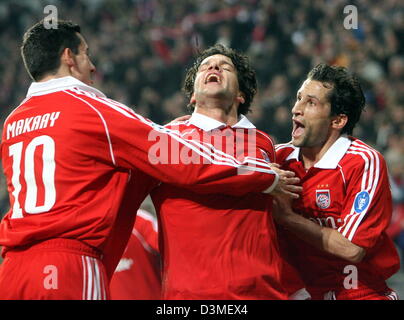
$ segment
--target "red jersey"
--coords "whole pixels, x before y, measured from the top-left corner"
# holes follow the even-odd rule
[[[112,300],[157,300],[161,298],[161,280],[160,257],[158,246],[157,219],[150,213],[144,210],[138,209],[135,225],[124,253],[115,271],[110,284],[110,292]]]
[[[276,226],[279,248],[281,259],[283,263],[281,277],[283,286],[290,300],[307,300],[311,299],[311,295],[307,292],[305,284],[301,277],[299,272],[296,267],[295,259],[298,254],[296,247],[292,241],[286,241],[284,240],[289,239],[289,235],[285,229],[281,226],[277,225]]]
[[[267,165],[248,159],[239,159],[219,153],[214,147],[199,144],[194,141],[184,139],[179,135],[140,116],[124,105],[107,98],[99,91],[70,76],[31,85],[26,99],[9,115],[4,124],[1,147],[1,157],[10,197],[10,209],[0,224],[0,244],[6,251],[12,248],[32,245],[44,240],[56,238],[76,239],[100,251],[109,275],[113,273],[126,244],[133,226],[134,214],[155,182],[143,173],[165,182],[188,186],[192,189],[208,192],[224,191],[229,193],[260,192],[274,183],[276,177]],[[190,150],[194,151],[203,161],[195,162],[190,165],[169,158]],[[239,168],[250,168],[250,175],[237,175]],[[156,146],[161,149],[157,153]]]
[[[162,184],[150,193],[158,213],[159,227],[159,242],[163,265],[163,299],[287,299],[281,284],[281,264],[274,225],[271,213],[271,203],[268,195],[250,193],[241,197],[226,195],[221,192],[209,195],[199,194],[183,188]],[[195,139],[214,139],[218,136],[226,136],[232,140],[242,138],[245,143],[249,134],[255,135],[254,152],[264,161],[274,161],[274,147],[268,135],[259,131],[244,117],[234,126],[230,128],[222,123],[195,112],[190,120],[175,126],[184,137],[191,135]]]
[[[322,226],[332,228],[336,230],[353,243],[365,249],[367,253],[361,262],[354,264],[322,251],[291,235],[287,240],[292,241],[295,247],[297,267],[310,292],[317,296],[333,291],[336,298],[353,298],[361,296],[361,292],[370,291],[380,292],[386,287],[385,280],[395,273],[399,268],[399,258],[392,240],[387,236],[386,231],[391,219],[392,202],[386,164],[381,154],[361,141],[351,137],[341,136],[312,168],[306,171],[302,163],[299,159],[299,149],[289,144],[277,146],[277,161],[282,164],[282,168],[294,171],[301,180],[303,192],[299,200],[294,202],[294,211]],[[349,283],[353,274],[356,278],[356,287]]]

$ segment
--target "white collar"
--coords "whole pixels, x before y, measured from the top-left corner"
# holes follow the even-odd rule
[[[339,162],[346,153],[352,142],[346,135],[340,136],[326,152],[323,156],[314,166],[314,167],[322,169],[335,169],[338,165]],[[295,146],[293,152],[285,159],[288,160],[294,159],[298,161],[299,160],[300,148]]]
[[[216,120],[212,118],[202,114],[195,112],[194,112],[189,120],[188,120],[190,125],[191,124],[205,131],[209,131],[226,127],[226,124],[222,122]],[[253,129],[257,128],[243,115],[240,115],[239,121],[234,125],[231,127],[234,128]]]
[[[90,86],[71,76],[67,76],[65,77],[52,79],[47,81],[41,82],[32,82],[28,90],[27,97],[28,98],[32,96],[36,96],[48,94],[54,92],[70,89],[75,87],[83,90],[89,92],[93,93],[97,96],[102,97],[106,96],[100,91]]]

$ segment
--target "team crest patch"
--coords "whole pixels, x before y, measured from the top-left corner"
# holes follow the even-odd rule
[[[330,191],[331,190],[326,189],[324,190],[316,190],[316,202],[317,206],[321,209],[325,209],[329,207],[331,202]]]
[[[354,206],[355,212],[360,213],[364,211],[368,206],[370,202],[370,196],[368,192],[366,191],[360,191],[356,196],[354,202]]]

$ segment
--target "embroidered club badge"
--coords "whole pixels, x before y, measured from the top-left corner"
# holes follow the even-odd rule
[[[317,206],[321,209],[325,209],[329,207],[330,205],[331,199],[330,194],[330,190],[326,189],[324,190],[316,190],[316,202]]]

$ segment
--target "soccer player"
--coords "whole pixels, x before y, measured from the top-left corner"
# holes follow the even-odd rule
[[[160,249],[163,266],[163,278],[162,299],[288,299],[281,284],[281,263],[278,248],[268,195],[250,193],[244,196],[227,195],[222,192],[207,195],[199,194],[181,187],[161,184],[150,193],[156,208],[159,224]],[[189,98],[194,111],[190,120],[169,125],[170,129],[177,130],[185,137],[189,137],[197,141],[210,142],[216,140],[222,141],[223,150],[230,151],[237,156],[250,154],[266,162],[273,162],[275,154],[272,139],[265,133],[260,131],[244,116],[248,111],[255,94],[257,85],[254,71],[245,56],[221,45],[215,45],[202,52],[187,73],[183,89]],[[278,184],[271,193],[290,196],[299,191],[299,187],[283,191]]]
[[[111,280],[110,286],[111,300],[157,300],[161,299],[161,269],[160,256],[158,248],[158,231],[157,220],[155,216],[149,212],[143,209],[139,209],[137,213],[135,224],[130,237],[129,241]]]
[[[282,241],[291,241],[290,246],[295,248],[291,261],[297,268],[313,299],[380,299],[397,299],[397,295],[384,282],[399,269],[399,259],[393,243],[386,233],[392,213],[392,201],[385,160],[381,154],[360,140],[350,136],[365,105],[365,99],[358,80],[343,67],[320,64],[311,70],[297,93],[297,99],[292,110],[293,120],[292,142],[277,146],[277,159],[284,169],[293,170],[301,180],[303,191],[300,198],[292,203],[285,197],[277,197],[276,221],[285,228],[280,236]]]
[[[25,33],[21,50],[26,69],[33,80],[25,100],[9,115],[4,124],[1,146],[1,156],[10,199],[10,209],[0,224],[0,244],[3,248],[3,261],[0,271],[0,299],[107,299],[109,295],[109,281],[123,252],[133,227],[136,212],[154,184],[148,175],[165,182],[197,189],[201,192],[222,192],[230,194],[268,191],[293,181],[293,173],[274,172],[269,165],[251,158],[239,159],[219,152],[212,146],[184,139],[176,133],[157,125],[133,112],[130,108],[108,98],[98,90],[90,86],[95,68],[88,55],[88,46],[77,25],[59,20],[56,29],[49,29],[40,21]],[[150,151],[155,146],[157,138],[164,142],[166,156],[175,156],[179,153],[193,151],[204,161],[190,164],[158,158]],[[250,174],[236,174],[241,170]]]

